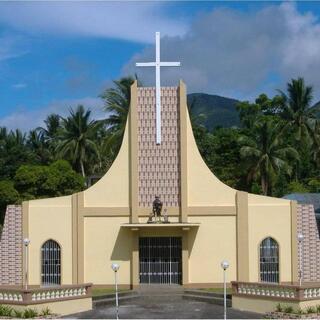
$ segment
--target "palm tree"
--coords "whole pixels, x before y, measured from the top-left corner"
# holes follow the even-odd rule
[[[118,80],[113,81],[114,85],[114,88],[109,88],[104,91],[100,96],[104,101],[104,110],[109,113],[108,118],[104,121],[107,126],[107,133],[105,143],[105,149],[109,151],[113,149],[116,154],[120,147],[125,128],[128,113],[130,105],[131,93],[131,86],[135,80],[133,77],[125,77]]]
[[[17,169],[23,164],[30,163],[34,163],[34,155],[31,153],[26,144],[27,141],[25,133],[18,129],[17,130],[8,132],[5,128],[1,128],[0,131],[0,176],[3,178],[13,178]]]
[[[281,138],[279,134],[281,123],[274,124],[274,117],[262,116],[256,123],[250,136],[241,137],[241,142],[245,144],[240,148],[240,154],[246,161],[248,168],[248,172],[247,179],[249,183],[259,177],[262,190],[264,195],[270,194],[272,185],[274,178],[281,170],[285,173],[289,175],[291,174],[291,167],[289,166],[287,161],[289,158],[294,159],[298,159],[298,152],[292,147],[288,147],[283,145]]]
[[[310,108],[313,97],[313,90],[312,86],[306,86],[303,78],[296,79],[292,79],[290,83],[287,84],[287,94],[280,90],[279,91],[283,100],[283,110],[280,114],[281,116],[286,122],[284,129],[292,133],[296,141],[301,145],[312,140],[316,122],[315,109]]]
[[[70,109],[70,115],[65,118],[61,117],[61,123],[62,127],[60,132],[58,134],[58,143],[56,150],[60,156],[70,158],[76,170],[80,168],[83,177],[86,177],[85,167],[89,165],[88,159],[95,155],[100,163],[100,156],[96,142],[98,129],[101,125],[101,122],[90,120],[91,112],[90,110],[86,110],[81,104],[75,109],[77,110]]]
[[[55,113],[48,115],[46,119],[44,120],[45,126],[46,127],[39,127],[35,130],[39,131],[46,141],[50,141],[56,138],[56,137],[61,126],[61,117],[57,114],[53,114]]]
[[[50,160],[52,160],[53,156],[48,145],[48,143],[43,135],[36,129],[29,131],[27,142],[27,145],[32,153],[36,156],[36,161],[42,164],[48,164]]]

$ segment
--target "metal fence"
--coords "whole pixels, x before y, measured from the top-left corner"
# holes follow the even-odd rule
[[[182,267],[181,263],[182,257],[182,241],[180,237],[141,237],[139,240],[140,273],[140,283],[171,284],[181,284],[182,278]]]

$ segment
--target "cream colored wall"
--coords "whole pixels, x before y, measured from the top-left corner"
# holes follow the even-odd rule
[[[29,221],[28,225],[29,233],[28,237],[30,238],[28,266],[29,274],[29,285],[39,285],[41,282],[41,271],[40,267],[41,263],[41,247],[46,240],[51,239],[56,241],[61,245],[62,273],[62,284],[72,284],[72,227],[71,204],[71,196],[29,201]]]
[[[286,200],[249,194],[248,195],[249,232],[249,259],[250,273],[249,271],[250,281],[254,282],[259,281],[259,245],[262,240],[267,237],[272,237],[279,243],[280,265],[280,281],[283,282],[291,281],[292,276],[291,263],[291,220],[290,201]]]
[[[236,296],[232,296],[232,307],[239,310],[244,311],[254,312],[263,314],[263,313],[275,311],[277,305],[280,303],[287,306],[291,306],[295,309],[299,308],[299,303],[297,302],[293,302],[285,301],[285,302],[274,299],[273,300],[269,299],[264,299],[259,297],[258,300],[256,297],[252,298],[250,297]]]
[[[129,159],[128,126],[128,120],[127,123],[121,148],[114,162],[111,167],[101,179],[91,187],[84,191],[84,206],[91,207],[129,207]]]
[[[188,206],[208,206],[231,205],[235,205],[235,200],[236,190],[231,188],[220,181],[209,169],[202,158],[199,152],[194,138],[189,117],[187,117],[187,142],[188,150],[187,148],[188,186]]]
[[[132,244],[131,231],[126,228],[120,228],[121,224],[130,222],[128,217],[85,217],[84,222],[84,282],[86,283],[91,282],[97,285],[102,284],[114,284],[114,274],[111,268],[111,263],[115,262],[120,264],[119,277],[119,284],[130,284],[130,264]]]
[[[200,223],[198,230],[193,229],[188,233],[189,251],[189,283],[219,283],[223,282],[223,276],[221,266],[220,267],[221,261],[225,259],[229,261],[230,265],[228,272],[228,282],[236,279],[236,216],[201,216],[197,217],[189,217],[189,223]]]

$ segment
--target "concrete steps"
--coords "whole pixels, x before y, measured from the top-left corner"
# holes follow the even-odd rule
[[[98,296],[96,296],[92,298],[94,307],[107,305],[111,305],[115,304],[116,296],[115,298],[115,293],[111,293],[113,294],[109,294]],[[140,296],[136,291],[129,291],[121,292],[121,290],[118,294],[119,303],[125,301],[131,300],[137,298],[141,297]]]
[[[204,302],[212,304],[220,305],[224,305],[224,298],[223,294],[202,290],[184,290],[182,297],[184,300]],[[227,307],[231,307],[232,305],[231,295],[227,293],[227,299],[226,304],[227,302]]]
[[[223,293],[220,293],[214,292],[198,289],[185,289],[184,292],[184,294],[199,295],[201,296],[216,297],[220,298],[219,297],[223,298]],[[228,294],[226,295],[227,299],[231,299],[231,294]]]
[[[141,286],[137,290],[131,291],[120,291],[118,295],[119,299],[119,303],[135,299],[146,299],[156,297],[166,297],[169,299],[182,299],[192,301],[206,302],[211,304],[222,305],[224,304],[223,295],[222,293],[217,293],[203,290],[189,289],[185,289],[180,286],[170,286],[158,285],[156,286]],[[99,296],[93,297],[93,304],[96,308],[98,306],[109,305],[115,305],[115,293]],[[227,306],[230,308],[232,304],[231,295],[227,293]]]

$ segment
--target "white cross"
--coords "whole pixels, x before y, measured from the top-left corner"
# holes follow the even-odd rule
[[[136,66],[141,67],[155,67],[156,69],[156,142],[157,144],[161,144],[161,94],[160,73],[160,67],[175,67],[180,66],[180,62],[161,62],[160,59],[160,32],[156,32],[156,62],[136,63]]]

